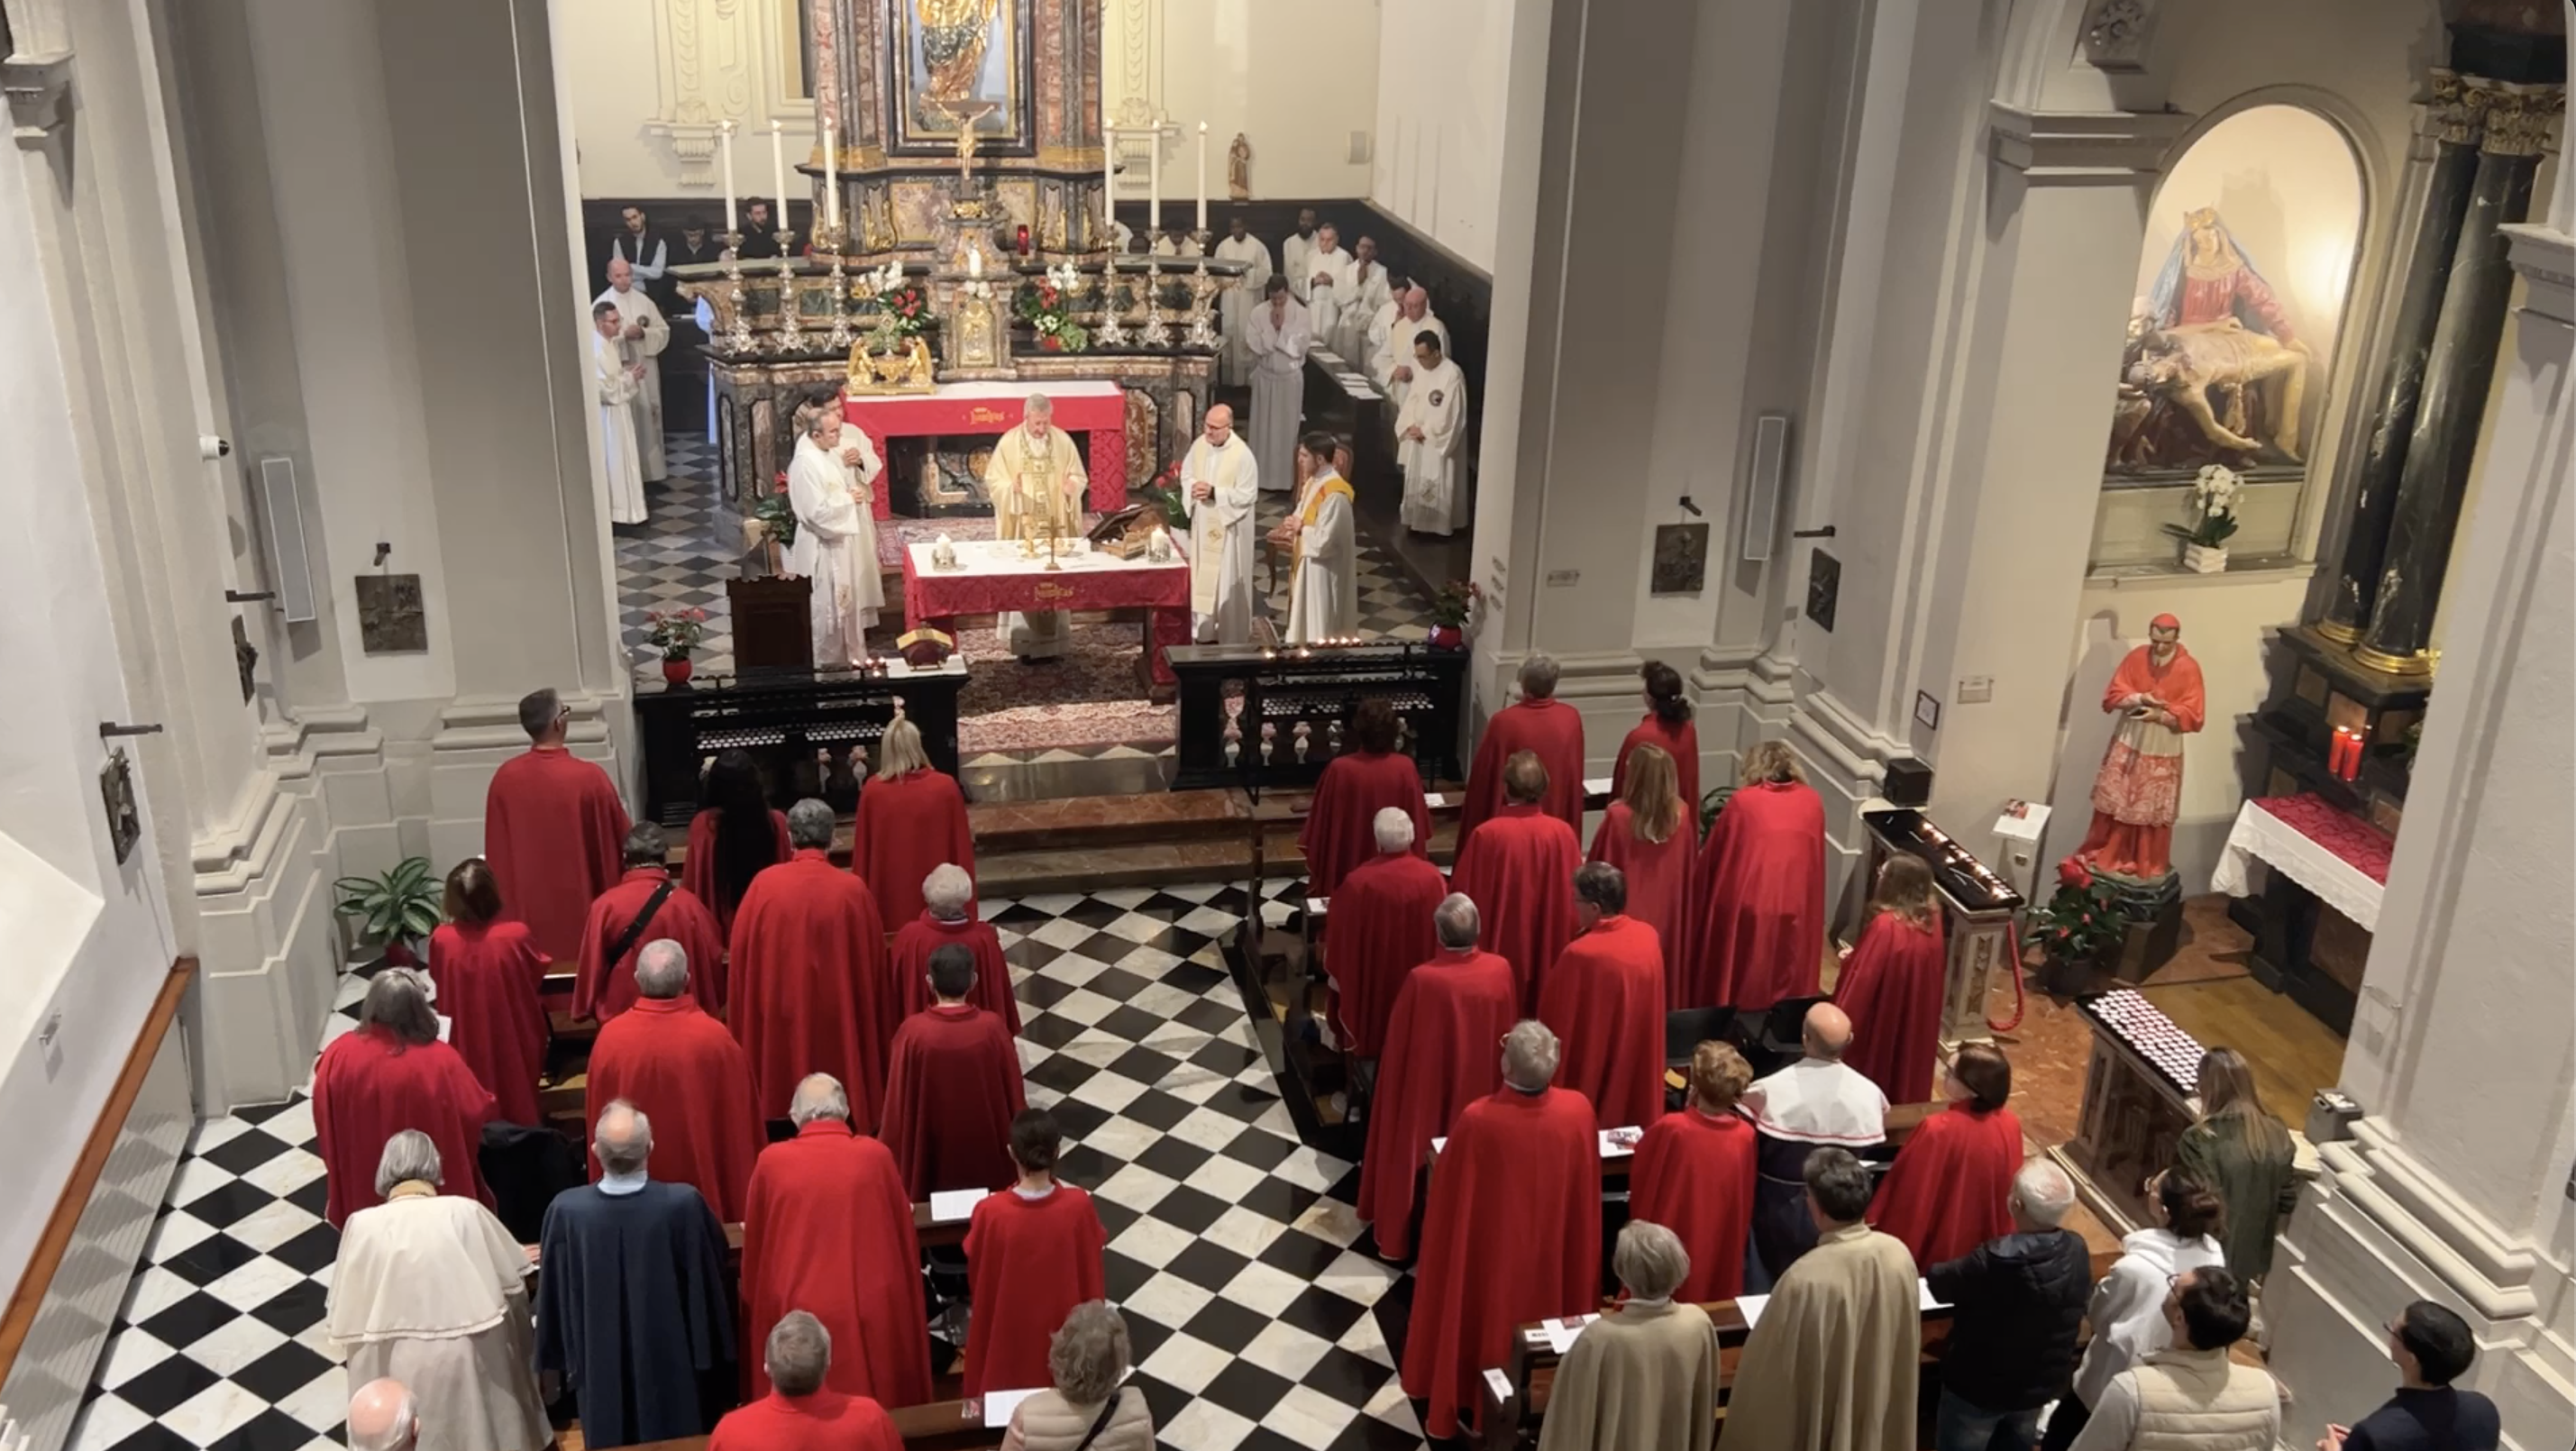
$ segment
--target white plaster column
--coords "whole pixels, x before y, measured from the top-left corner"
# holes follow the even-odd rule
[[[2350,1424],[2386,1397],[2396,1378],[2381,1352],[2387,1318],[2410,1299],[2434,1298],[2461,1310],[2477,1333],[2481,1356],[2467,1383],[2498,1401],[2507,1446],[2556,1448],[2576,1414],[2576,1264],[2576,1049],[2568,956],[2576,925],[2567,892],[2568,821],[2576,799],[2567,728],[2576,708],[2568,625],[2576,616],[2576,552],[2568,483],[2576,461],[2576,399],[2570,399],[2576,263],[2562,196],[2553,223],[2506,227],[2522,287],[2478,458],[2475,504],[2444,602],[2445,644],[2340,1085],[2365,1110],[2351,1140],[2321,1146],[2324,1171],[2303,1197],[2283,1236],[2267,1298],[2274,1367],[2298,1395],[2302,1426],[2283,1437],[2294,1445],[2328,1420]]]

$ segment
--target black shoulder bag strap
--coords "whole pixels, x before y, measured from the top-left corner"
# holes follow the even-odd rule
[[[663,904],[677,888],[677,879],[666,876],[609,950],[605,961],[612,967],[623,960],[629,951],[634,948]]]
[[[1109,1426],[1120,1405],[1124,1387],[1113,1390],[1089,1430],[1073,1451],[1088,1451]]]

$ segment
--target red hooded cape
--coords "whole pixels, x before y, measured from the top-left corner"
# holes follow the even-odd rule
[[[1605,917],[1570,943],[1549,972],[1538,1017],[1558,1036],[1561,1049],[1556,1085],[1579,1092],[1597,1108],[1600,1128],[1649,1125],[1664,1115],[1664,995],[1662,953],[1653,928],[1627,915]]]
[[[1519,1323],[1597,1310],[1601,1293],[1601,1173],[1593,1106],[1578,1093],[1557,1087],[1532,1095],[1506,1088],[1468,1106],[1461,1114],[1435,1167],[1401,1380],[1405,1393],[1430,1402],[1423,1430],[1433,1439],[1459,1435],[1459,1407],[1473,1402],[1473,1381],[1485,1367],[1506,1364],[1512,1335]]]
[[[736,903],[724,900],[719,889],[716,868],[717,834],[721,812],[711,808],[697,811],[690,822],[681,885],[711,911],[720,930],[729,931]],[[784,812],[770,811],[775,846],[769,864],[786,861],[792,853]]]
[[[827,1073],[842,1081],[850,1102],[854,1125],[872,1130],[879,1121],[886,1076],[886,1056],[901,1015],[901,996],[887,968],[881,920],[866,881],[834,867],[820,849],[800,849],[788,862],[763,870],[744,897],[731,934],[732,1003],[727,1023],[750,1057],[756,1088],[755,1103],[765,1119],[785,1116],[797,1082],[810,1073]]]
[[[1330,897],[1338,892],[1346,875],[1378,855],[1373,822],[1380,809],[1399,808],[1410,814],[1414,830],[1413,855],[1426,857],[1431,834],[1419,768],[1411,758],[1398,753],[1351,752],[1330,761],[1319,780],[1299,839],[1311,896]]]
[[[723,1012],[727,1001],[728,976],[724,936],[705,904],[684,885],[671,891],[635,943],[613,964],[607,961],[607,949],[624,936],[630,924],[669,874],[659,866],[637,867],[591,904],[582,932],[572,1014],[604,1023],[628,1009],[637,999],[634,972],[635,961],[645,943],[666,937],[679,943],[687,955],[692,993],[712,1011]]]
[[[1842,1061],[1876,1082],[1891,1104],[1915,1104],[1932,1100],[1946,962],[1943,938],[1935,926],[1918,927],[1893,914],[1880,912],[1868,924],[1840,972],[1832,999],[1852,1021],[1852,1041]]]
[[[926,1201],[935,1191],[1006,1188],[1018,1178],[1008,1152],[1010,1120],[1027,1106],[1014,1038],[995,1015],[969,1004],[938,1005],[906,1018],[894,1038],[881,1138],[893,1155],[911,1200]]]
[[[673,999],[638,999],[632,1009],[601,1026],[588,1061],[585,1107],[589,1127],[608,1104],[622,1097],[647,1115],[654,1135],[650,1169],[654,1178],[693,1185],[722,1223],[741,1222],[748,1211],[748,1185],[765,1134],[754,1107],[748,1059],[722,1023],[703,1012],[690,994]],[[586,1155],[593,1182],[602,1171],[595,1155]]]
[[[602,769],[560,747],[537,747],[502,764],[486,791],[484,853],[493,871],[507,917],[528,923],[538,950],[554,960],[571,961],[578,951],[584,914],[590,903],[618,879],[629,819],[611,780]]]
[[[1001,1018],[1012,1038],[1019,1036],[1021,1020],[1008,964],[994,927],[971,916],[953,923],[940,921],[925,910],[895,933],[889,951],[891,967],[901,992],[901,1010],[906,1017],[925,1011],[934,1003],[926,978],[929,955],[940,946],[956,943],[968,947],[975,957],[976,982],[966,1001]]]
[[[1433,913],[1449,889],[1445,877],[1427,859],[1407,853],[1378,855],[1346,873],[1333,897],[1325,922],[1325,966],[1339,994],[1336,1019],[1351,1054],[1362,1059],[1379,1057],[1397,996],[1412,968],[1437,954],[1438,942]]]
[[[744,1224],[741,1287],[745,1312],[738,1344],[752,1397],[770,1390],[759,1350],[778,1320],[793,1308],[806,1310],[820,1319],[832,1338],[828,1387],[899,1408],[931,1399],[924,1293],[911,1205],[887,1149],[836,1119],[817,1119],[801,1126],[795,1138],[763,1148],[752,1175]]]
[[[1578,710],[1549,698],[1522,701],[1495,713],[1488,721],[1473,761],[1462,809],[1458,838],[1461,853],[1474,832],[1507,807],[1501,773],[1511,756],[1522,750],[1534,751],[1547,772],[1548,787],[1539,807],[1578,833],[1582,823],[1584,795],[1582,780],[1584,757],[1582,721]]]
[[[1633,812],[1624,801],[1612,801],[1594,838],[1587,860],[1619,867],[1627,883],[1626,915],[1654,927],[1662,950],[1664,1007],[1671,1009],[1687,1006],[1680,1001],[1681,989],[1692,956],[1690,948],[1698,898],[1694,867],[1693,816],[1687,815],[1663,843],[1646,842],[1636,834]]]
[[[1453,889],[1468,896],[1480,909],[1480,945],[1512,963],[1517,999],[1525,1011],[1536,1006],[1541,978],[1576,932],[1573,878],[1581,863],[1580,845],[1572,829],[1535,806],[1507,806],[1460,848],[1452,874]]]
[[[707,1451],[903,1451],[903,1438],[889,1414],[875,1401],[863,1396],[848,1396],[826,1387],[804,1397],[788,1397],[776,1392],[723,1415],[707,1443]]]
[[[1629,755],[1640,744],[1655,744],[1674,758],[1680,794],[1685,806],[1685,819],[1690,825],[1690,834],[1695,837],[1701,791],[1699,752],[1695,720],[1686,720],[1674,727],[1650,711],[1623,739],[1614,762],[1612,797],[1624,796]]]
[[[482,927],[451,923],[436,928],[429,943],[429,972],[436,989],[435,1008],[452,1020],[447,1040],[494,1099],[498,1118],[524,1127],[541,1125],[537,1092],[550,1030],[538,995],[546,961],[535,950],[525,923],[505,921]]]
[[[1818,995],[1824,939],[1824,819],[1820,798],[1802,782],[1756,784],[1734,792],[1710,829],[1698,860],[1700,925],[1695,940],[1696,961],[1679,1006],[1762,1009],[1788,998]]]
[[[1368,1123],[1357,1215],[1373,1224],[1381,1258],[1400,1261],[1410,1256],[1417,1179],[1432,1138],[1446,1135],[1459,1112],[1500,1085],[1500,1042],[1519,1017],[1510,964],[1492,952],[1440,953],[1407,974],[1390,1016]]]
[[[2021,1126],[2009,1107],[1980,1112],[1961,1102],[1928,1117],[1907,1141],[1881,1183],[1867,1218],[1879,1231],[1903,1241],[1923,1268],[1949,1260],[2013,1229],[2006,1203],[2012,1180],[2024,1160]]]
[[[492,1200],[479,1175],[480,1127],[494,1115],[494,1099],[452,1047],[439,1041],[407,1046],[381,1027],[365,1026],[341,1035],[324,1048],[315,1068],[312,1104],[318,1151],[326,1170],[326,1220],[337,1229],[351,1213],[384,1202],[375,1189],[375,1175],[387,1140],[405,1128],[427,1133],[439,1152],[443,1171],[442,1193]]]
[[[925,909],[921,885],[930,871],[942,864],[955,864],[973,878],[976,859],[962,792],[954,779],[934,769],[922,769],[897,777],[871,776],[862,788],[853,828],[852,870],[871,887],[886,921],[907,924]]]
[[[1059,1184],[1052,1193],[1032,1201],[1009,1189],[978,1201],[965,1239],[971,1299],[974,1305],[963,1367],[963,1393],[1050,1386],[1048,1351],[1052,1335],[1075,1306],[1105,1296],[1103,1256],[1105,1233],[1089,1195],[1075,1185]]]
[[[1630,1218],[1662,1225],[1679,1236],[1690,1258],[1690,1274],[1673,1298],[1691,1303],[1734,1298],[1742,1293],[1744,1260],[1754,1200],[1757,1168],[1756,1134],[1750,1123],[1732,1112],[1715,1118],[1689,1107],[1653,1121],[1635,1150],[1631,1173]]]

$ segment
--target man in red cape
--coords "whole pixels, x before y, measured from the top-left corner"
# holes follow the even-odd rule
[[[594,1131],[601,1109],[622,1098],[644,1113],[654,1128],[653,1169],[659,1179],[693,1185],[721,1223],[739,1223],[747,1214],[749,1181],[763,1140],[762,1122],[754,1109],[748,1058],[723,1025],[704,1012],[690,993],[690,959],[681,943],[667,938],[650,942],[640,951],[634,974],[640,995],[630,1010],[601,1025],[588,1060],[585,1095],[586,1121]],[[588,1157],[590,1179],[601,1178],[601,1166],[594,1154]]]
[[[814,1316],[801,1310],[788,1313],[771,1329],[761,1361],[771,1388],[769,1395],[723,1415],[707,1443],[707,1451],[902,1451],[903,1439],[893,1420],[875,1400],[832,1390],[827,1383],[833,1357],[830,1333]]]
[[[1429,1401],[1423,1432],[1434,1439],[1460,1435],[1459,1407],[1472,1403],[1474,1381],[1484,1368],[1506,1364],[1515,1328],[1526,1321],[1593,1312],[1601,1298],[1601,1176],[1594,1108],[1579,1092],[1549,1086],[1559,1064],[1556,1038],[1540,1023],[1522,1022],[1503,1040],[1501,1091],[1468,1106],[1460,1115],[1436,1164],[1401,1379],[1406,1394]]]
[[[1825,926],[1825,831],[1822,805],[1784,741],[1761,741],[1746,757],[1738,790],[1729,797],[1700,849],[1698,958],[1679,1006],[1765,1009],[1785,999],[1819,995]]]
[[[867,882],[832,866],[826,854],[836,822],[827,804],[811,798],[797,802],[789,813],[792,859],[759,872],[737,911],[730,946],[733,1001],[727,1023],[752,1060],[757,1105],[765,1118],[781,1116],[798,1081],[809,1072],[828,1073],[847,1086],[854,1125],[871,1130],[879,1120],[891,1040],[901,1017],[901,994],[886,967],[883,928]]]
[[[1454,892],[1433,913],[1440,951],[1406,975],[1389,1020],[1369,1115],[1357,1214],[1373,1224],[1380,1257],[1399,1262],[1410,1255],[1417,1182],[1430,1140],[1446,1134],[1459,1112],[1499,1086],[1495,1046],[1517,1018],[1516,992],[1508,961],[1476,948],[1480,916],[1475,902]]]
[[[335,1039],[322,1051],[315,1069],[312,1102],[318,1152],[326,1171],[326,1219],[336,1229],[354,1212],[383,1203],[374,1180],[387,1140],[404,1129],[417,1129],[430,1137],[448,1169],[439,1192],[491,1200],[477,1169],[481,1126],[494,1115],[494,1099],[454,1049],[440,1039],[423,978],[410,969],[388,968],[377,972],[362,1003],[358,1028]]]
[[[2022,1131],[2016,1115],[2007,1107],[2012,1067],[2003,1052],[1989,1043],[1962,1044],[1944,1076],[1943,1090],[1950,1107],[1927,1118],[1903,1147],[1878,1189],[1869,1217],[1875,1228],[1906,1243],[1919,1266],[1929,1266],[1955,1258],[1983,1243],[2013,1231],[2008,1196],[2024,1158]]]
[[[571,961],[579,948],[584,911],[619,876],[619,851],[630,822],[610,777],[596,765],[572,755],[564,744],[570,715],[553,689],[541,689],[521,699],[518,719],[531,740],[531,750],[501,765],[490,783],[485,806],[484,854],[496,875],[505,909],[530,927],[538,949],[554,960]]]
[[[2206,693],[2199,665],[2180,643],[2180,622],[2171,614],[2158,614],[2150,623],[2149,642],[2127,653],[2104,692],[2102,710],[2123,716],[2093,785],[2093,821],[2075,855],[2092,868],[2145,881],[2169,875],[2172,828],[2178,813],[2184,737],[2202,729],[2206,716]]]
[[[827,1380],[831,1389],[898,1407],[926,1402],[932,1397],[922,1276],[912,1210],[890,1153],[876,1139],[853,1134],[846,1092],[831,1075],[810,1075],[794,1091],[788,1115],[798,1126],[795,1138],[763,1148],[752,1175],[742,1250],[743,1343],[765,1343],[771,1329],[791,1310],[809,1310],[829,1332],[835,1351]],[[771,1388],[763,1366],[746,1367],[751,1397],[763,1396]]]
[[[975,1206],[965,1240],[972,1314],[964,1356],[963,1393],[972,1398],[988,1391],[1046,1387],[1052,1384],[1048,1353],[1052,1336],[1075,1306],[1105,1297],[1105,1232],[1088,1193],[1056,1179],[1053,1171],[1062,1139],[1051,1115],[1034,1108],[1015,1116],[1010,1129],[1010,1155],[1019,1175],[1010,1189],[985,1197]]]
[[[1026,1106],[1021,1067],[1013,1037],[997,1016],[967,1001],[977,982],[974,955],[966,946],[951,943],[931,952],[927,972],[936,1004],[904,1019],[892,1045],[888,1088],[880,1137],[894,1156],[911,1199],[923,1202],[937,1191],[1004,1188],[1017,1177],[1008,1152],[1010,1123]]]
[[[879,903],[884,920],[900,924],[912,921],[925,908],[920,889],[928,872],[942,864],[955,864],[972,879],[975,857],[965,802],[958,782],[930,765],[917,726],[899,716],[887,729],[879,744],[878,771],[863,786],[853,826],[851,870],[867,883]]]
[[[901,989],[903,1014],[907,1017],[928,1010],[933,1000],[927,978],[931,954],[944,945],[962,946],[972,955],[976,977],[969,1003],[1001,1018],[1011,1038],[1019,1036],[1021,1021],[1009,967],[995,928],[975,916],[975,890],[972,878],[960,867],[943,863],[930,872],[919,888],[926,905],[921,914],[898,929],[889,948],[891,969]]]
[[[1748,1063],[1731,1044],[1705,1040],[1694,1047],[1690,1068],[1690,1097],[1687,1106],[1652,1123],[1636,1147],[1631,1169],[1630,1218],[1664,1226],[1680,1237],[1690,1257],[1689,1273],[1674,1298],[1693,1303],[1735,1298],[1743,1293],[1745,1256],[1756,1192],[1758,1158],[1755,1129],[1734,1108],[1753,1078]]]
[[[1653,927],[1624,914],[1627,887],[1622,872],[1604,863],[1590,863],[1577,870],[1574,881],[1581,930],[1550,970],[1538,1015],[1561,1043],[1560,1086],[1578,1091],[1595,1106],[1601,1128],[1650,1125],[1663,1116],[1664,983],[1661,945]]]
[[[1317,784],[1299,845],[1305,860],[1309,897],[1333,897],[1350,871],[1369,860],[1376,847],[1375,819],[1386,808],[1404,811],[1411,824],[1412,851],[1418,856],[1426,853],[1430,830],[1419,768],[1410,757],[1394,752],[1398,734],[1397,714],[1385,700],[1373,696],[1360,702],[1351,719],[1354,748],[1330,761]]]
[[[1536,1007],[1542,975],[1576,933],[1572,882],[1583,856],[1574,829],[1537,805],[1548,791],[1549,771],[1533,752],[1523,751],[1511,758],[1501,773],[1511,802],[1460,847],[1452,873],[1453,886],[1477,904],[1485,922],[1483,946],[1512,963],[1517,1000],[1526,1012]]]
[[[1378,855],[1348,873],[1333,893],[1325,924],[1325,967],[1336,989],[1335,1022],[1348,1052],[1362,1060],[1379,1058],[1396,999],[1411,968],[1431,958],[1439,945],[1433,914],[1449,887],[1438,868],[1415,852],[1414,822],[1401,808],[1391,806],[1379,810],[1373,828]]]
[[[641,948],[646,941],[667,938],[679,943],[697,969],[699,1005],[720,1014],[726,1004],[725,939],[711,912],[689,888],[674,883],[666,867],[667,840],[662,828],[650,822],[637,824],[627,834],[622,855],[626,870],[623,879],[591,903],[582,932],[572,1014],[604,1024],[632,1005],[638,993],[633,974]],[[657,896],[661,899],[640,931],[635,928],[636,919]],[[631,936],[632,940],[615,963],[608,960],[608,949]]]
[[[1545,770],[1544,795],[1536,802],[1542,810],[1579,834],[1585,805],[1582,775],[1585,757],[1581,713],[1553,698],[1560,670],[1551,657],[1535,653],[1524,660],[1517,675],[1522,699],[1489,717],[1472,764],[1462,809],[1458,840],[1461,855],[1474,834],[1510,802],[1505,771],[1514,755],[1533,752]],[[1485,904],[1499,910],[1501,902]]]

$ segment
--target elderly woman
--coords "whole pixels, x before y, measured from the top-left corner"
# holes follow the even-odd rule
[[[427,978],[410,968],[382,968],[374,975],[360,1009],[359,1026],[326,1044],[315,1067],[312,1101],[318,1152],[327,1173],[326,1219],[336,1228],[383,1197],[370,1183],[384,1144],[397,1131],[417,1129],[427,1134],[452,1169],[453,1181],[443,1192],[488,1199],[476,1165],[482,1125],[495,1114],[495,1099],[456,1049],[441,1039]]]
[[[926,906],[921,887],[927,874],[943,864],[959,867],[971,880],[976,860],[962,792],[956,781],[931,765],[917,727],[900,716],[885,730],[878,749],[877,771],[862,788],[852,830],[852,869],[875,893],[883,922],[897,925],[913,921]]]
[[[345,1350],[349,1380],[362,1383],[389,1377],[408,1388],[422,1406],[418,1451],[538,1451],[553,1439],[533,1373],[532,1320],[525,1283],[530,1258],[492,1213],[472,1198],[439,1194],[444,1172],[438,1148],[425,1133],[405,1129],[385,1141],[374,1182],[383,1202],[352,1214],[343,1229],[327,1300],[327,1332]]]
[[[898,926],[890,946],[891,969],[902,990],[905,1017],[927,1010],[934,1002],[926,979],[931,954],[947,944],[964,947],[974,958],[976,981],[969,1002],[1000,1017],[1016,1038],[1022,1024],[1012,985],[1012,977],[996,927],[977,916],[974,881],[962,867],[944,862],[923,876],[919,888],[924,907],[920,915]],[[897,920],[888,914],[883,921],[893,926]]]
[[[1559,1366],[1544,1422],[1539,1451],[1575,1451],[1579,1448],[1625,1451],[1707,1451],[1713,1440],[1718,1377],[1717,1341],[1708,1315],[1695,1304],[1675,1302],[1674,1293],[1690,1274],[1690,1259],[1677,1235],[1650,1221],[1632,1220],[1617,1236],[1612,1266],[1626,1293],[1622,1305],[1583,1328]]]
[[[1052,1387],[1029,1395],[1014,1411],[1002,1443],[1003,1451],[1151,1451],[1156,1441],[1150,1410],[1142,1393],[1121,1388],[1130,1360],[1129,1339],[1120,1315],[1103,1300],[1076,1305],[1051,1339],[1048,1356]]]

